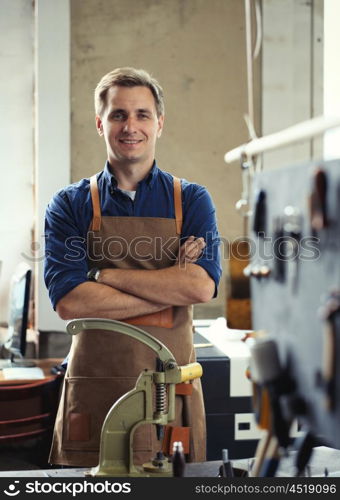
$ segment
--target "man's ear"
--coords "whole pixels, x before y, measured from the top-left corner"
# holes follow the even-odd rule
[[[101,118],[100,118],[97,114],[95,118],[96,122],[96,125],[97,131],[100,136],[103,136],[103,127]]]
[[[157,138],[160,138],[161,136],[164,124],[164,115],[160,115],[158,118],[158,127]]]

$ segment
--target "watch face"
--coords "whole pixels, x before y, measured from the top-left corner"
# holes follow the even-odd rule
[[[97,277],[99,276],[99,272],[98,268],[92,268],[87,274],[88,280],[92,281],[96,281]]]

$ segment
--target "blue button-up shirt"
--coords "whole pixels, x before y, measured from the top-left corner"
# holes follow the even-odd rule
[[[54,310],[61,298],[74,288],[87,280],[88,267],[86,245],[86,237],[93,215],[89,179],[84,179],[57,192],[47,207],[45,222],[45,281]],[[101,203],[102,216],[123,216],[175,218],[173,182],[172,175],[159,169],[155,162],[147,177],[139,182],[134,201],[117,187],[117,181],[110,171],[109,164],[106,163],[104,170],[97,175],[97,180]],[[196,263],[205,269],[216,284],[215,297],[221,274],[220,255],[220,241],[216,223],[215,208],[208,192],[204,187],[182,179],[183,224],[181,238],[181,244],[191,235],[205,238],[206,246],[202,255]]]

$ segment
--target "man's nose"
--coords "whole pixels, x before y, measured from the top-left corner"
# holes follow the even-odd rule
[[[124,124],[123,131],[127,133],[132,133],[136,131],[136,123],[133,117],[128,117],[125,122]]]

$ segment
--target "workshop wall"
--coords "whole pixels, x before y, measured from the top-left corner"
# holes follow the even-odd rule
[[[303,0],[263,0],[262,5],[263,33],[262,56],[262,134],[267,135],[289,127],[295,124],[323,114],[323,79],[324,23],[323,16],[324,0],[314,0],[310,2]],[[263,154],[263,169],[274,169],[292,164],[303,163],[309,160],[322,158],[322,136],[309,141],[303,141]]]
[[[30,263],[31,245],[34,222],[33,178],[34,158],[34,131],[32,126],[34,78],[34,54],[33,50],[34,32],[34,13],[31,3],[24,0],[18,0],[14,3],[10,0],[2,0],[0,4],[0,65],[1,69],[0,90],[1,127],[0,144],[1,169],[2,181],[0,185],[0,198],[1,202],[0,219],[0,238],[1,242],[0,257],[0,322],[8,322],[8,293],[11,277],[18,263],[25,259]]]
[[[71,144],[72,180],[76,181],[102,169],[106,157],[104,143],[97,135],[95,128],[93,105],[93,91],[100,78],[107,72],[118,66],[132,66],[145,68],[155,76],[164,88],[166,113],[165,129],[158,145],[157,159],[160,167],[176,175],[206,186],[210,192],[216,205],[220,232],[223,239],[230,240],[242,235],[242,219],[235,211],[235,203],[240,196],[241,184],[240,169],[226,165],[223,160],[224,152],[249,139],[243,116],[247,111],[245,33],[244,2],[237,0],[143,0],[128,2],[121,0],[71,0],[71,85],[72,131]],[[221,282],[219,297],[209,304],[195,307],[195,317],[214,317],[225,314],[225,278]],[[255,67],[256,83],[256,107],[259,108],[259,67]],[[225,274],[228,268],[228,262],[225,258],[223,265]]]

